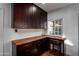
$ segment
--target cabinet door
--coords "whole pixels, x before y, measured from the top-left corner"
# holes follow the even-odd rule
[[[29,3],[25,4],[25,20],[26,28],[31,29],[29,28],[33,28],[33,24],[32,26],[33,22],[33,4]]]
[[[16,55],[19,56],[23,56],[23,52],[22,45],[18,46],[16,46]]]
[[[20,4],[14,4],[13,8],[14,6],[14,11],[13,15],[14,13],[13,25],[14,28],[24,28],[25,23],[24,19],[25,19],[24,15],[25,17],[24,13],[25,13],[24,9],[24,5]]]
[[[43,11],[41,13],[41,28],[46,29],[47,27],[47,13]]]
[[[44,14],[42,10],[41,13],[41,24],[40,22],[41,25],[42,30],[44,27]]]
[[[31,56],[32,54],[32,50],[33,48],[31,43],[27,44],[26,43],[23,47],[22,45],[22,50],[23,56]]]
[[[14,13],[13,26],[15,28],[22,28],[20,29],[25,28],[32,28],[32,16],[33,15],[32,11],[33,13],[32,9],[33,11],[32,6],[34,4],[29,3],[25,4],[19,3],[18,4],[16,3],[14,4],[13,5],[14,10],[13,15]]]
[[[23,55],[26,56],[36,56],[40,55],[40,51],[39,50],[36,42],[31,42],[33,43],[26,44],[22,47],[23,51]]]
[[[17,54],[16,52],[17,56],[31,56],[32,54],[32,52],[33,48],[31,43],[27,44],[26,44],[18,46],[17,46],[16,50],[17,48]]]
[[[42,43],[41,45],[42,41],[42,40],[35,40],[37,41],[33,42],[33,48],[37,50],[36,54],[37,52],[37,55],[41,55],[44,51],[42,48],[44,47],[41,47]]]
[[[33,5],[33,28],[40,29],[40,8],[35,5]]]
[[[43,51],[45,51],[49,50],[50,45],[49,44],[49,40],[46,38],[45,38],[41,40],[41,42],[40,46]]]

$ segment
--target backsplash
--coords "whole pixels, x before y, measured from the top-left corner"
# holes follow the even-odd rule
[[[26,37],[38,36],[42,35],[44,32],[44,30],[42,29],[18,29],[18,33],[17,31],[15,37],[17,39],[28,38]]]

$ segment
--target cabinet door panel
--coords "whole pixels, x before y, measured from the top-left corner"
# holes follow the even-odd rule
[[[47,29],[47,13],[45,12],[41,12],[41,28],[45,29],[46,27]]]
[[[33,5],[31,4],[25,4],[25,20],[26,28],[32,28],[33,25],[32,24],[33,18],[32,20],[33,16],[33,7],[32,9]]]
[[[25,24],[24,22],[26,21],[22,20],[23,18],[24,20],[24,6],[20,4],[14,4],[14,20],[13,18],[14,22],[13,26],[16,28],[23,28]]]
[[[23,56],[23,51],[22,46],[17,46],[16,49],[16,55],[19,56]]]
[[[27,44],[23,46],[22,47],[23,56],[31,56],[32,54],[32,50],[33,48],[31,44],[32,43],[28,44]]]
[[[40,48],[44,51],[50,50],[49,49],[50,46],[49,45],[49,40],[46,38],[41,40]]]
[[[33,6],[35,9],[36,10],[33,9],[33,27],[39,29],[40,27],[40,9],[36,6],[35,5]]]

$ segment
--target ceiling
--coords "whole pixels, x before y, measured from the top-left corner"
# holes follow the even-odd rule
[[[60,8],[70,5],[72,3],[44,3],[46,4],[40,3],[35,3],[35,4],[47,12],[49,12],[57,9]]]

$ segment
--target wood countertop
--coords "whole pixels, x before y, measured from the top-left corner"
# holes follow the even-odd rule
[[[55,36],[46,35],[42,36],[38,36],[26,38],[17,40],[15,40],[11,41],[17,45],[20,45],[34,41],[44,39],[42,38],[47,38],[54,39],[52,38],[59,40],[64,41],[64,38],[63,38],[59,36]]]

